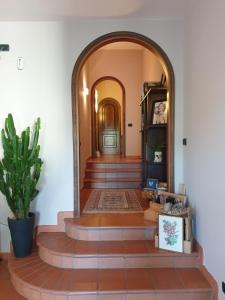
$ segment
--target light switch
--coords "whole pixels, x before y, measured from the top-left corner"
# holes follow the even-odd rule
[[[24,61],[22,57],[18,57],[17,60],[17,69],[19,70],[23,70],[24,68]]]

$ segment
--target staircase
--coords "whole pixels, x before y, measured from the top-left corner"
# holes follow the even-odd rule
[[[140,158],[128,158],[130,157],[122,158],[119,155],[114,158],[105,156],[103,159],[91,159],[87,160],[86,171],[85,169],[84,187],[87,188],[133,188],[140,188],[142,179],[142,162]]]
[[[84,215],[79,219],[65,219],[65,232],[44,232],[39,234],[37,240],[38,246],[31,256],[23,259],[10,258],[9,267],[12,281],[17,291],[26,298],[32,300],[131,300],[213,300],[212,289],[208,282],[201,272],[202,263],[200,254],[197,250],[191,254],[185,254],[169,252],[154,248],[153,236],[156,229],[156,223],[143,221],[143,214],[106,215]]]

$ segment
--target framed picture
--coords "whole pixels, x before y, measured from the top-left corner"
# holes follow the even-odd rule
[[[167,124],[167,101],[155,101],[153,104],[153,106],[152,111],[153,109],[152,116],[152,124],[155,125],[163,124]]]
[[[148,178],[146,180],[146,188],[147,188],[151,190],[157,190],[158,186],[158,179]]]
[[[178,252],[183,252],[183,226],[184,226],[182,217],[171,216],[167,215],[159,215],[159,248],[161,249],[173,251]]]

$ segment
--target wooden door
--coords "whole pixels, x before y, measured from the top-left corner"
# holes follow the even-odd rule
[[[102,100],[99,104],[98,117],[97,124],[98,122],[98,139],[99,149],[102,154],[120,154],[120,134],[121,136],[120,127],[120,122],[121,118],[120,113],[120,106],[119,102],[115,100],[110,98],[111,99],[106,99]]]

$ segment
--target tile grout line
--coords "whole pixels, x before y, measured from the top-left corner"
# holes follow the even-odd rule
[[[177,275],[178,279],[181,284],[183,289],[185,289],[184,283],[183,282],[182,277],[183,276],[179,275],[178,268],[174,267],[175,273]],[[174,262],[175,264],[175,261]]]

